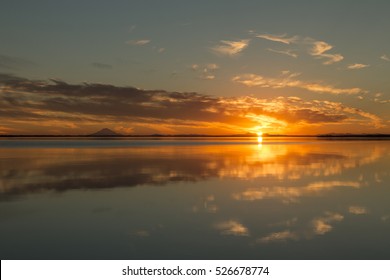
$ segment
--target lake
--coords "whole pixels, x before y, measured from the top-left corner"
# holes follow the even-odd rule
[[[390,259],[390,140],[330,140],[311,138],[265,138],[261,143],[255,138],[107,138],[101,139],[79,138],[5,138],[0,140],[0,259]]]

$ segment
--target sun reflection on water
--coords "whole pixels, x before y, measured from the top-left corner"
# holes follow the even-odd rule
[[[258,135],[257,140],[258,147],[259,151],[262,149],[263,145],[263,141],[262,132],[258,132],[257,135]]]
[[[260,145],[263,141],[263,139],[262,134],[263,136],[262,132],[258,132],[257,135],[258,135],[257,140]]]

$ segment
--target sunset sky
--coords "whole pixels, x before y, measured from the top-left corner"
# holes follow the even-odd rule
[[[296,134],[339,133],[390,133],[390,0],[354,1],[290,1],[286,0],[204,1],[147,1],[102,1],[98,0],[40,1],[1,0],[0,16],[0,134],[89,134],[106,127],[125,134],[181,133],[226,134],[255,132]]]

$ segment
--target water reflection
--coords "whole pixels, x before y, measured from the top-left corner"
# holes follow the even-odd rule
[[[194,145],[154,145],[97,148],[84,146],[80,148],[64,147],[0,148],[0,248],[0,257],[5,258],[167,259],[328,259],[371,259],[390,258],[390,244],[386,241],[390,231],[389,179],[390,141],[314,141],[291,143],[268,143],[210,145],[206,143]]]
[[[268,187],[269,186],[248,189],[240,193],[236,193],[231,196],[237,200],[259,200],[273,198],[277,198],[281,199],[285,203],[293,202],[297,202],[300,197],[305,196],[315,195],[319,195],[325,191],[330,190],[334,188],[341,188],[345,187],[350,188],[360,188],[363,184],[359,182],[349,181],[320,181],[311,183],[306,186],[299,186],[291,187],[293,186],[283,187],[276,186]]]
[[[389,154],[389,145],[371,144],[369,149],[364,143],[343,143],[336,145],[332,143],[328,145],[321,144],[299,145],[250,145],[186,147],[151,147],[88,149],[59,149],[55,148],[45,149],[0,149],[0,194],[12,195],[53,190],[62,191],[73,189],[96,189],[122,187],[131,187],[141,185],[162,185],[179,181],[190,182],[209,180],[213,178],[232,178],[242,180],[253,180],[264,178],[290,182],[289,186],[263,185],[258,188],[249,189],[234,195],[235,199],[251,200],[275,197],[294,199],[306,195],[312,194],[339,187],[358,188],[366,184],[367,174],[357,173],[359,168],[376,161],[380,158]],[[349,169],[356,169],[352,181],[324,181],[325,178],[340,174]],[[296,184],[303,178],[310,178],[306,185]],[[374,173],[376,182],[381,182],[381,173]]]

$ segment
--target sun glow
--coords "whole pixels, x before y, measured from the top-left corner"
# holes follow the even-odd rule
[[[258,137],[257,138],[258,143],[262,143],[263,141],[263,136],[262,138],[263,133],[260,131],[261,132],[257,132]]]

